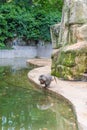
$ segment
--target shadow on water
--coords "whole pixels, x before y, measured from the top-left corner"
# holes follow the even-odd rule
[[[77,130],[76,119],[71,106],[64,100],[59,98],[55,98],[45,91],[41,90],[35,90],[33,86],[29,83],[27,76],[27,74],[29,70],[29,68],[25,67],[13,67],[15,66],[11,64],[10,66],[6,65],[7,66],[0,66],[0,130]]]

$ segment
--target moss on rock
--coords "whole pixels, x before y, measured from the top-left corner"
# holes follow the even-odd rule
[[[68,80],[81,80],[82,78],[82,74],[86,72],[87,68],[87,51],[86,53],[87,48],[80,48],[79,50],[77,49],[73,50],[75,49],[70,50],[69,48],[68,50],[64,48],[63,47],[62,52],[61,50],[58,56],[56,55],[58,54],[54,54],[54,56],[52,56],[52,66],[51,71],[52,69],[52,75],[54,75],[60,78],[62,78]]]

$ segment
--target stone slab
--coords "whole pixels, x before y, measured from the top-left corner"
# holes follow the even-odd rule
[[[41,58],[43,59],[33,59],[27,60],[27,64],[32,66],[33,65],[39,67],[46,66],[47,65],[51,65],[51,59],[47,59]]]

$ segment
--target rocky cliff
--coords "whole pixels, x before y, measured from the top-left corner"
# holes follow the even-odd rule
[[[63,7],[61,23],[59,24],[57,24],[51,27],[51,34],[53,46],[54,48],[58,48],[58,51],[52,55],[52,74],[57,76],[58,77],[65,79],[74,80],[83,80],[84,78],[84,73],[86,76],[87,72],[87,13],[86,15],[87,9],[87,1],[85,0],[65,0],[64,3],[64,7]],[[87,80],[86,78],[85,80]]]

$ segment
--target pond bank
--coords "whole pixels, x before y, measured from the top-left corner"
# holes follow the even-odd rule
[[[78,124],[79,130],[87,130],[87,82],[77,81],[67,81],[61,80],[57,78],[56,77],[57,82],[56,84],[55,80],[52,82],[50,86],[47,90],[54,93],[58,95],[61,95],[67,99],[72,103],[76,113],[77,117]],[[40,87],[40,82],[39,84],[38,78],[40,74],[47,74],[51,72],[51,64],[48,60],[48,63],[46,58],[46,61],[45,67],[44,64],[43,65],[44,67],[40,67],[39,65],[39,68],[36,68],[32,70],[28,73],[28,77],[30,81],[34,83],[39,87]],[[36,63],[38,67],[38,61],[40,64],[40,60],[43,61],[40,59],[39,59],[35,61],[35,60],[36,59],[27,61],[27,64],[34,64],[34,62],[36,66]],[[42,65],[42,62],[41,63]]]

